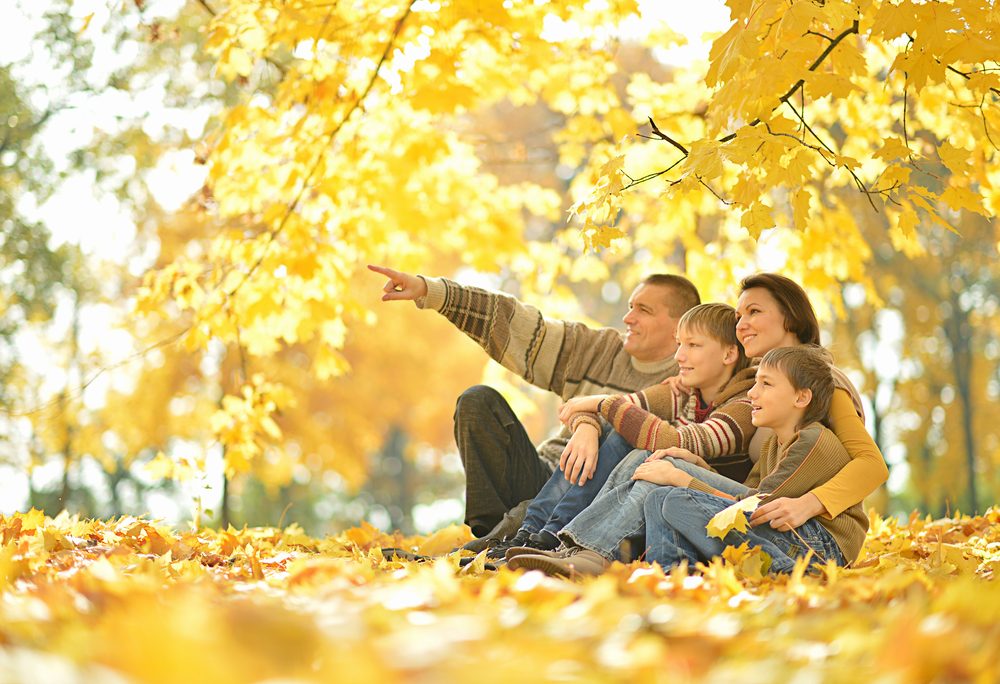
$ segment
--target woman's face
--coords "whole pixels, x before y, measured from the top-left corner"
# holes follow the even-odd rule
[[[796,336],[785,329],[785,317],[779,304],[767,289],[758,287],[745,290],[739,297],[736,309],[737,313],[736,336],[744,347],[747,356],[751,358],[760,357],[772,349],[801,344]]]

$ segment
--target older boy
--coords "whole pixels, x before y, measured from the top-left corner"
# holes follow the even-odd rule
[[[567,403],[571,415],[565,416],[575,432],[590,431],[596,437],[600,428],[596,411],[609,421],[617,432],[606,440],[606,447],[619,438],[640,449],[685,448],[699,455],[709,463],[737,477],[744,477],[752,467],[745,449],[753,432],[746,392],[752,384],[753,371],[735,335],[735,310],[726,304],[703,304],[690,309],[679,321],[677,331],[678,348],[675,355],[681,382],[695,391],[691,395],[679,397],[667,385],[659,384],[634,394],[613,396],[599,395],[574,399]],[[602,448],[595,464],[584,465],[583,472],[594,472],[594,476],[579,487],[572,487],[581,468],[564,460],[529,508],[523,524],[516,535],[487,552],[493,558],[555,548],[559,542],[557,533],[592,502],[610,473],[628,451]]]

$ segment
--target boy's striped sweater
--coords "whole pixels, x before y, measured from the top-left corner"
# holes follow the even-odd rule
[[[700,409],[701,399],[699,391],[686,395],[675,394],[668,385],[659,384],[636,393],[609,397],[601,401],[598,411],[629,443],[640,449],[653,450],[675,447],[684,448],[704,458],[714,470],[741,483],[751,471],[752,463],[748,454],[748,446],[755,429],[751,421],[751,411],[747,391],[753,386],[756,367],[748,367],[733,375],[709,407]],[[580,413],[570,421],[573,428],[581,422],[594,421],[594,414]]]

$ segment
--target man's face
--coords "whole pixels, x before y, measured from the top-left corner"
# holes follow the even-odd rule
[[[669,288],[658,285],[640,284],[630,296],[628,313],[623,318],[626,328],[624,343],[624,350],[638,361],[648,362],[661,360],[672,356],[677,349],[676,332],[678,320],[669,313],[672,292]]]

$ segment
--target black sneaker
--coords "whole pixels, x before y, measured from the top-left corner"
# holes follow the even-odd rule
[[[536,554],[540,552],[548,552],[553,551],[559,548],[561,544],[560,540],[554,535],[545,531],[537,533],[532,533],[529,537],[527,542],[520,546],[516,546],[507,550],[505,557],[508,560],[517,555],[526,554]]]
[[[526,530],[520,528],[514,536],[505,538],[503,541],[495,542],[487,551],[487,558],[495,560],[504,558],[508,549],[524,546],[530,541],[530,533]]]

